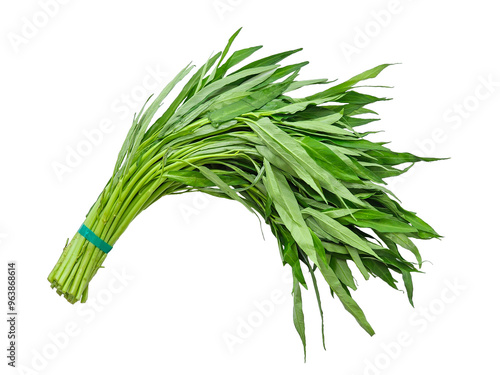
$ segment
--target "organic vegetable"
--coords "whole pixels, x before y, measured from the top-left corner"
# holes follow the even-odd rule
[[[356,266],[366,280],[371,274],[397,289],[394,274],[400,274],[411,303],[413,291],[411,273],[417,272],[423,261],[412,239],[428,239],[440,236],[414,213],[403,208],[391,192],[384,187],[384,178],[400,175],[409,168],[397,169],[396,165],[436,160],[390,150],[381,143],[368,141],[369,132],[359,129],[376,119],[367,116],[377,114],[364,106],[386,99],[360,93],[355,88],[359,82],[376,77],[388,64],[377,66],[342,83],[333,85],[325,79],[297,80],[299,71],[307,62],[282,66],[277,64],[299,50],[288,51],[254,61],[238,69],[234,68],[262,47],[256,46],[227,54],[239,30],[230,39],[225,49],[212,57],[194,73],[171,104],[158,116],[160,106],[173,87],[186,77],[194,67],[190,64],[179,73],[151,103],[136,115],[119,155],[112,176],[85,218],[82,228],[65,247],[63,253],[48,278],[52,286],[71,303],[87,301],[89,283],[101,266],[109,251],[136,216],[163,196],[195,191],[238,201],[251,211],[264,219],[277,239],[282,262],[290,266],[293,274],[294,323],[305,348],[304,316],[302,310],[301,289],[307,287],[304,269],[310,274],[322,316],[320,297],[315,276],[320,273],[343,305],[369,334],[374,333],[363,312],[350,294],[357,287],[350,268]],[[290,93],[305,86],[318,87],[317,93],[301,98],[290,97]],[[400,253],[400,248],[408,249],[415,255],[416,263],[406,260]]]

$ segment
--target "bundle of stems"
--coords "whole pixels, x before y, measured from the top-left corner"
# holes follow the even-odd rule
[[[293,274],[294,323],[305,348],[305,330],[300,289],[307,289],[304,270],[310,275],[323,319],[316,275],[320,272],[331,291],[369,334],[374,333],[363,312],[350,295],[357,286],[349,267],[355,266],[366,280],[373,274],[397,290],[395,275],[400,274],[411,303],[413,290],[411,273],[418,271],[423,261],[412,239],[428,239],[440,236],[414,213],[403,208],[395,196],[385,186],[384,179],[404,173],[416,162],[437,160],[389,150],[384,143],[367,140],[369,133],[358,129],[375,120],[376,113],[364,106],[386,99],[360,93],[356,89],[359,82],[376,77],[388,64],[378,66],[339,84],[333,84],[325,79],[297,80],[299,71],[307,62],[282,66],[278,63],[301,49],[283,52],[254,61],[238,69],[234,68],[262,47],[256,46],[228,53],[239,29],[230,39],[225,49],[212,57],[196,71],[164,112],[158,113],[161,104],[177,83],[184,79],[194,67],[190,64],[179,73],[147,107],[149,100],[135,118],[121,149],[112,176],[82,223],[103,242],[113,246],[136,216],[163,196],[195,191],[238,201],[266,222],[277,239],[282,262],[290,266]],[[71,303],[87,301],[89,284],[108,254],[78,232],[66,245],[60,258],[48,278],[52,286]],[[300,98],[290,97],[289,93],[306,86],[319,87],[315,94]],[[400,252],[401,248],[411,251],[417,261],[406,260]],[[400,163],[409,167],[396,168]]]

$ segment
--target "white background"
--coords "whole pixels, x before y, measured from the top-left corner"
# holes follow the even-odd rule
[[[231,373],[352,374],[495,373],[498,350],[498,200],[497,155],[500,123],[496,112],[500,95],[499,11],[494,1],[263,1],[259,0],[183,1],[39,1],[3,2],[0,8],[0,96],[1,110],[0,157],[3,175],[0,193],[0,311],[6,310],[6,261],[18,261],[19,305],[18,371],[6,367],[7,324],[0,329],[0,373],[41,374]],[[223,48],[228,37],[240,26],[244,26],[234,48],[265,44],[259,56],[304,46],[304,51],[289,61],[310,60],[301,77],[344,79],[381,63],[400,61],[371,83],[396,87],[375,92],[395,99],[374,106],[383,119],[370,127],[386,131],[371,139],[390,140],[392,149],[452,159],[415,166],[413,172],[390,183],[407,208],[416,211],[444,236],[444,240],[420,241],[425,274],[415,276],[415,309],[408,304],[405,294],[391,289],[378,279],[359,280],[359,290],[353,294],[378,334],[370,338],[322,284],[327,352],[321,346],[319,316],[313,291],[303,293],[309,358],[304,365],[301,344],[293,326],[291,288],[287,272],[281,265],[275,240],[266,227],[263,241],[257,220],[236,203],[195,195],[166,197],[137,218],[117,244],[91,285],[89,305],[72,306],[50,290],[46,277],[57,260],[67,237],[72,237],[112,171],[115,159],[134,114],[147,95],[158,92],[189,60],[201,65],[212,52]],[[61,177],[53,169],[86,141],[85,132],[98,132],[103,137]],[[229,346],[224,337],[240,334],[241,342]],[[264,318],[255,304],[266,305],[270,312]],[[248,320],[255,326],[244,335],[241,329]],[[107,134],[98,129],[105,122]]]

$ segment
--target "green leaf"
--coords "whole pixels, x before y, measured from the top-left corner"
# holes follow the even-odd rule
[[[258,67],[263,67],[272,65],[276,64],[286,58],[302,50],[302,48],[298,48],[300,49],[291,50],[272,55],[255,61],[251,63],[246,65],[234,73],[232,74],[236,74],[246,70]]]
[[[161,133],[160,136],[164,136],[171,123],[191,111],[199,105],[206,102],[209,96],[217,92],[226,87],[227,88],[233,83],[242,79],[251,77],[276,68],[276,66],[272,65],[270,66],[258,67],[246,70],[220,79],[209,84],[194,95],[177,110],[175,116],[171,117]]]
[[[247,123],[261,138],[266,144],[274,150],[282,157],[291,164],[295,171],[306,171],[307,174],[301,173],[303,175],[310,175],[321,184],[324,188],[330,190],[332,193],[365,207],[365,203],[356,197],[336,179],[323,169],[317,167],[318,165],[297,141],[274,125],[269,119],[263,118],[256,122],[252,121],[247,121]],[[308,184],[312,187],[315,188],[314,184]]]
[[[371,335],[374,335],[374,330],[368,322],[365,315],[359,306],[346,291],[339,280],[336,275],[331,268],[320,259],[318,266],[328,284],[329,284],[335,294],[336,294],[346,310],[351,313],[356,320],[365,331]]]
[[[366,280],[370,279],[369,278],[369,274],[362,259],[361,258],[357,249],[351,246],[345,246],[351,258],[365,279]]]
[[[403,233],[416,232],[418,230],[405,223],[394,218],[388,218],[368,220],[359,220],[348,217],[343,217],[342,221],[348,224],[352,224],[356,225],[360,227],[371,228],[380,232],[385,233]]]
[[[177,75],[160,93],[149,107],[147,108],[139,119],[133,137],[129,139],[129,157],[126,162],[124,169],[126,172],[130,167],[131,163],[140,144],[141,143],[153,117],[166,97],[179,82],[192,70],[193,66],[189,64],[182,70]]]
[[[200,172],[196,171],[182,170],[176,171],[168,171],[165,175],[168,179],[174,181],[179,182],[187,186],[198,187],[206,187],[217,186],[214,182],[206,177]],[[246,181],[240,177],[234,175],[224,174],[228,172],[222,171],[217,172],[212,170],[225,184],[234,186],[246,184]]]
[[[208,119],[215,124],[219,124],[225,122],[243,114],[250,112],[261,107],[268,102],[283,93],[283,92],[289,84],[289,82],[280,83],[271,85],[254,92],[250,93],[244,97],[234,102],[212,112],[208,114]]]
[[[352,215],[361,210],[357,209],[345,209],[329,208],[320,212],[334,219],[340,218],[346,216]]]
[[[339,98],[341,96],[339,95],[335,96],[323,98],[312,100],[302,100],[291,103],[287,102],[281,102],[281,104],[271,109],[269,107],[269,115],[273,115],[275,116],[279,114],[284,114],[288,115],[295,114],[301,111],[304,111],[307,107],[324,103],[329,101],[333,101]]]
[[[313,85],[320,84],[324,84],[328,83],[328,79],[313,79],[311,80],[295,81],[291,83],[291,85],[287,88],[286,92],[289,92],[294,91],[303,87]]]
[[[345,103],[364,106],[365,105],[370,104],[375,102],[389,100],[386,98],[379,98],[374,96],[363,94],[353,91],[348,91],[346,94],[341,97],[338,101],[341,103]]]
[[[313,217],[318,223],[322,227],[330,234],[334,237],[338,239],[346,244],[351,246],[377,258],[379,258],[377,254],[368,246],[367,241],[362,239],[349,229],[341,224],[339,222],[325,214],[316,210],[309,208],[307,208],[301,211],[305,215],[309,215]]]
[[[299,71],[300,69],[308,64],[308,62],[301,62],[301,63],[289,65],[282,67],[278,68],[267,80],[263,82],[259,85],[254,88],[254,90],[258,90],[263,88],[279,79]],[[284,92],[289,91],[288,85]]]
[[[300,141],[306,151],[316,162],[320,166],[336,178],[346,181],[360,181],[360,180],[356,173],[339,157],[330,149],[325,145],[309,137],[305,137]]]
[[[299,246],[315,264],[317,256],[310,231],[302,217],[299,206],[291,189],[286,179],[280,171],[275,168],[265,159],[264,164],[266,173],[263,179],[264,184],[273,202],[273,204],[283,222]]]
[[[206,82],[210,82],[215,79],[218,70],[222,62],[226,56],[230,49],[235,39],[240,32],[242,28],[240,27],[229,39],[227,44],[222,53],[218,63],[216,67],[212,72],[210,76]]]
[[[153,134],[160,130],[161,127],[165,125],[175,112],[179,106],[188,96],[190,91],[195,87],[202,76],[203,72],[207,69],[210,69],[219,57],[221,54],[217,54],[210,58],[190,79],[178,95],[172,102],[168,108],[158,120],[154,124],[148,131],[147,135]]]
[[[326,90],[308,97],[306,98],[309,100],[335,95],[346,91],[361,81],[369,79],[374,78],[384,69],[393,64],[383,64],[359,74],[344,82]]]
[[[255,147],[264,158],[264,160],[272,164],[281,170],[298,177],[314,189],[325,200],[324,195],[321,188],[317,182],[295,158],[288,152],[282,148],[269,136],[264,132],[260,132],[259,136],[268,147]]]
[[[357,289],[352,273],[345,259],[338,258],[334,256],[331,256],[330,261],[330,266],[335,273],[338,277],[340,281],[355,291]]]
[[[389,268],[382,262],[370,259],[365,259],[364,262],[365,265],[372,274],[381,278],[385,282],[393,288],[397,290],[396,282],[389,270]]]
[[[231,68],[247,58],[257,51],[263,47],[261,46],[252,47],[243,49],[234,52],[227,60],[223,65],[218,68],[216,74],[214,78],[216,80],[224,76],[230,68]]]
[[[413,285],[411,273],[407,271],[401,270],[404,283],[407,293],[408,299],[411,305],[414,307],[413,298]]]
[[[293,280],[293,300],[294,304],[293,309],[293,319],[295,327],[299,335],[303,345],[304,357],[304,363],[306,360],[306,346],[305,327],[304,316],[302,306],[302,299],[299,281],[294,277]]]
[[[284,261],[291,266],[293,274],[302,285],[307,289],[306,281],[302,272],[299,259],[297,246],[295,241],[287,236],[285,238],[283,256],[284,254]]]
[[[408,236],[402,233],[387,233],[383,234],[378,234],[382,240],[388,239],[408,250],[410,250],[414,255],[420,267],[422,264],[422,258],[418,249],[412,241],[408,237]]]
[[[432,161],[443,160],[439,158],[431,158],[419,157],[407,152],[402,153],[394,152],[390,150],[385,149],[385,150],[380,149],[378,150],[372,150],[368,151],[368,154],[376,158],[380,164],[389,165],[396,165],[404,163],[413,163],[421,161]]]
[[[308,262],[307,261],[307,265],[312,279],[316,297],[321,320],[321,325],[322,339],[323,347],[326,351],[325,339],[324,330],[324,319],[320,295],[318,287],[316,278],[314,274],[314,270],[313,270]]]
[[[211,170],[203,166],[197,166],[200,172],[208,179],[221,189],[222,192],[228,196],[228,197],[241,203],[251,212],[254,213],[254,212],[247,202],[244,201],[233,189]]]
[[[295,129],[304,130],[310,132],[321,132],[330,135],[336,136],[351,137],[356,136],[351,132],[346,130],[340,127],[333,125],[336,122],[342,117],[342,113],[337,113],[330,116],[324,116],[331,120],[331,123],[325,122],[323,118],[305,121],[285,121],[280,124],[285,125],[291,127]]]

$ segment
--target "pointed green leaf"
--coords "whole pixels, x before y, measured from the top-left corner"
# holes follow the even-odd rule
[[[303,345],[304,357],[304,363],[306,360],[306,346],[305,327],[304,316],[302,306],[302,299],[299,281],[294,277],[293,282],[293,300],[294,304],[293,309],[293,319],[295,327],[299,335]]]

